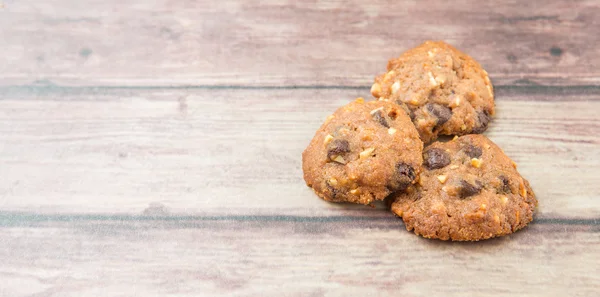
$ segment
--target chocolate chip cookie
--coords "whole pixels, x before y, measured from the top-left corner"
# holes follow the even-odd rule
[[[531,221],[537,201],[528,181],[521,177],[516,168],[516,164],[497,146],[483,135],[466,135],[445,143],[436,142],[425,148],[423,155],[423,172],[418,183],[401,193],[391,196],[392,211],[403,219],[407,228],[424,237],[458,241],[475,241],[509,234],[523,228]]]
[[[389,60],[387,67],[387,72],[378,76],[371,88],[372,95],[378,99],[406,103],[410,111],[411,118],[425,143],[433,141],[440,135],[462,135],[474,133],[481,133],[485,131],[494,113],[494,98],[493,87],[486,72],[474,59],[446,43],[429,41],[417,47],[405,52],[398,58]]]
[[[391,193],[404,190],[415,181],[421,170],[423,145],[415,128],[406,112],[398,104],[382,101],[365,102],[361,97],[355,101],[340,108],[331,115],[320,128],[302,155],[304,178],[308,186],[313,188],[317,195],[327,201],[369,204],[376,200],[382,200]]]

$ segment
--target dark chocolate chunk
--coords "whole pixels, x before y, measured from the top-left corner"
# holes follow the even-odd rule
[[[423,157],[424,161],[424,166],[430,170],[442,168],[446,166],[451,162],[449,154],[445,151],[441,149],[437,148],[431,148],[425,152]]]
[[[497,178],[499,178],[501,182],[500,189],[501,193],[511,193],[512,191],[510,186],[510,182],[508,178],[504,176],[500,176]]]
[[[393,192],[397,191],[404,190],[415,180],[416,174],[414,168],[407,164],[402,162],[401,162],[396,165],[396,174],[388,186],[388,189]]]
[[[347,140],[336,139],[331,142],[327,153],[327,157],[332,160],[336,157],[338,156],[342,156],[345,154],[350,152],[350,148],[349,143]]]
[[[459,194],[460,198],[466,198],[474,195],[479,193],[481,191],[482,187],[480,183],[476,183],[476,185],[474,185],[464,180],[463,179],[460,183],[460,189]]]
[[[489,122],[490,122],[491,118],[488,111],[479,111],[477,115],[478,121],[475,128],[473,129],[473,133],[479,134],[482,133],[487,130]]]
[[[471,158],[478,158],[482,156],[482,149],[479,147],[471,144],[467,144],[463,149],[464,153]]]
[[[387,128],[389,128],[390,127],[381,110],[378,110],[371,114],[374,120],[376,121],[383,126]]]
[[[444,106],[440,104],[432,103],[430,103],[426,105],[426,107],[427,111],[438,119],[437,120],[436,126],[440,126],[447,122],[451,117],[452,115],[452,110],[448,107]]]
[[[331,193],[332,199],[335,199],[339,192],[339,190],[334,187],[327,181],[326,180],[325,184],[327,188]]]

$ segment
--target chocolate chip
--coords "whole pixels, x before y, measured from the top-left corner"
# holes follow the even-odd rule
[[[341,156],[345,154],[350,152],[350,148],[349,143],[347,140],[336,139],[331,142],[329,146],[327,157],[332,160],[337,156]]]
[[[339,192],[339,190],[332,186],[329,182],[325,182],[327,188],[331,193],[332,199],[335,199]]]
[[[438,148],[431,148],[425,152],[423,157],[424,159],[424,166],[430,170],[446,167],[451,162],[449,154],[443,150]]]
[[[426,107],[428,112],[437,118],[437,121],[436,126],[440,126],[447,122],[451,117],[452,115],[452,110],[448,107],[444,106],[440,104],[432,103],[430,103],[426,105]]]
[[[479,111],[477,117],[478,118],[478,122],[473,130],[473,133],[479,134],[484,132],[487,128],[491,118],[488,111]]]
[[[501,183],[502,183],[500,187],[500,191],[503,193],[509,193],[513,192],[511,190],[510,183],[508,178],[504,176],[499,176],[498,178],[500,179]]]
[[[482,149],[479,147],[471,144],[467,144],[463,149],[464,153],[471,158],[477,158],[481,157],[482,153]]]
[[[402,162],[401,162],[396,165],[396,174],[388,186],[388,189],[393,192],[397,191],[404,190],[415,180],[416,174],[414,168],[407,164]]]
[[[376,121],[383,126],[387,128],[389,128],[390,127],[386,119],[385,119],[381,110],[377,110],[371,114],[374,120]]]
[[[460,198],[466,198],[474,195],[479,193],[480,192],[482,188],[481,184],[477,182],[476,185],[474,185],[464,180],[463,179],[460,183],[460,189],[459,194]]]

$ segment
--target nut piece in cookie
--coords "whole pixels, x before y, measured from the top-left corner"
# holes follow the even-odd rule
[[[438,135],[462,135],[474,133],[483,133],[487,128],[494,113],[494,100],[493,87],[486,71],[473,58],[444,42],[428,41],[401,54],[398,58],[392,59],[388,62],[387,71],[377,77],[371,88],[372,95],[376,98],[406,104],[412,119],[423,141],[427,143],[437,139]]]
[[[421,171],[423,144],[406,111],[396,103],[383,101],[366,102],[358,100],[338,109],[319,129],[302,155],[302,164],[306,183],[319,196],[327,201],[369,204],[376,200],[382,200],[391,193],[402,191],[416,182],[418,176]]]
[[[447,143],[435,142],[424,149],[424,167],[418,183],[409,187],[406,191],[392,194],[391,210],[403,219],[407,228],[424,237],[460,241],[475,241],[510,234],[524,227],[532,220],[537,201],[528,181],[523,178],[513,165],[513,161],[503,153],[501,149],[485,136],[473,134],[455,138]]]

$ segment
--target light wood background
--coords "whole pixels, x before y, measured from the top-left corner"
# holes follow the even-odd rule
[[[600,49],[600,1],[404,1],[223,1],[3,0],[0,17],[0,296],[523,296],[597,296],[600,292]],[[497,116],[486,134],[519,164],[519,170],[532,183],[540,204],[534,223],[514,235],[478,243],[450,243],[423,239],[406,231],[400,219],[383,209],[327,203],[317,198],[302,182],[301,153],[327,114],[358,96],[368,97],[373,77],[384,70],[387,60],[427,39],[446,40],[481,61],[496,85]]]

